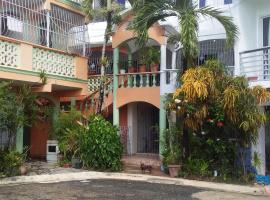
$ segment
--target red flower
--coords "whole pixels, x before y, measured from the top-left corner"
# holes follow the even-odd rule
[[[218,122],[217,125],[219,127],[223,127],[224,125],[224,123],[222,122]]]

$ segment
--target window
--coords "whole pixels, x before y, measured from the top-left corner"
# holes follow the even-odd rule
[[[199,7],[201,8],[206,6],[206,0],[199,0]]]
[[[224,0],[224,4],[227,5],[228,4],[232,4],[232,0]]]
[[[270,46],[270,17],[266,17],[268,18],[264,18],[263,21],[263,46]]]

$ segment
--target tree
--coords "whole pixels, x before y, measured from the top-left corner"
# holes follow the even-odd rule
[[[7,148],[15,148],[15,142],[16,134],[19,128],[26,126],[30,126],[35,119],[36,114],[38,109],[36,103],[35,104],[36,96],[32,92],[30,87],[24,85],[16,90],[9,82],[0,82],[0,132],[8,132],[8,141]]]
[[[107,23],[106,22],[106,27],[105,31],[103,44],[102,49],[102,55],[100,59],[101,69],[101,77],[99,89],[99,99],[98,103],[97,114],[101,114],[102,110],[102,107],[104,99],[104,91],[106,78],[105,75],[105,67],[107,67],[108,63],[108,61],[106,55],[106,48],[107,44],[110,39],[112,32],[112,28],[114,24],[116,24],[120,23],[121,19],[119,15],[119,11],[121,11],[121,7],[116,3],[112,3],[112,0],[100,0],[99,3],[100,4],[99,8],[94,8],[93,6],[94,0],[84,0],[83,2],[83,6],[86,13],[90,18],[105,19]]]
[[[245,178],[247,173],[243,150],[244,149],[257,142],[258,130],[266,121],[266,116],[260,107],[262,105],[270,100],[270,94],[265,88],[258,86],[250,88],[248,84],[248,80],[244,77],[232,77],[226,74],[223,66],[218,61],[208,61],[202,66],[188,69],[182,77],[182,85],[176,91],[173,96],[173,101],[169,104],[169,108],[175,110],[184,120],[184,124],[196,134],[199,138],[209,138],[213,141],[217,138],[223,138],[228,141],[233,141],[239,149],[239,155],[244,176]]]
[[[198,31],[199,23],[198,21],[200,16],[215,18],[218,22],[222,24],[225,29],[227,37],[227,47],[233,46],[238,33],[238,28],[233,22],[232,18],[224,15],[223,12],[217,9],[210,7],[197,8],[191,0],[174,0],[176,1],[168,0],[134,0],[131,1],[135,15],[130,27],[135,30],[138,36],[138,41],[139,45],[143,46],[148,40],[148,29],[160,20],[164,20],[168,17],[175,16],[173,17],[178,17],[179,27],[179,33],[169,36],[169,42],[179,42],[182,47],[181,52],[184,59],[184,64],[182,69],[183,73],[189,68],[195,65],[195,61],[197,56],[199,52]],[[183,126],[183,149],[184,157],[187,158],[189,154],[188,136],[188,132],[187,127]]]

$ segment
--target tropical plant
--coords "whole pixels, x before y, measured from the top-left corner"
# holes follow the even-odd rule
[[[82,116],[81,112],[76,110],[75,108],[72,108],[70,112],[66,113],[60,113],[60,115],[54,125],[53,131],[59,144],[59,149],[60,151],[63,155],[63,159],[71,161],[72,157],[80,157],[80,134],[83,134],[84,128],[80,123]]]
[[[20,174],[19,169],[22,166],[26,159],[26,153],[20,153],[14,150],[0,150],[0,174],[2,173],[3,176],[15,176]]]
[[[0,84],[0,105],[1,103],[0,110],[0,133],[4,132],[8,133],[8,140],[7,149],[15,149],[15,141],[17,130],[22,127],[30,126],[35,119],[37,111],[38,110],[35,102],[36,98],[36,95],[32,93],[31,88],[24,85],[16,90],[17,89],[12,87],[11,83],[2,81]]]
[[[179,29],[179,33],[170,36],[168,41],[172,43],[180,43],[182,47],[181,52],[184,59],[184,64],[182,69],[183,73],[189,68],[195,65],[194,61],[198,55],[199,51],[198,33],[199,21],[199,16],[210,17],[216,19],[224,28],[226,32],[227,38],[227,47],[233,46],[233,45],[238,33],[238,28],[233,22],[232,18],[225,15],[220,10],[210,7],[197,8],[194,4],[192,0],[174,0],[176,1],[168,0],[133,0],[131,1],[135,15],[130,27],[136,31],[138,38],[138,45],[143,46],[148,42],[148,29],[160,20],[166,20],[166,18],[171,16],[178,17]],[[188,135],[189,133],[187,127],[183,126],[183,148],[185,160],[189,157],[189,146]],[[203,107],[201,111],[203,112]]]
[[[105,69],[108,65],[108,64],[105,53],[106,53],[106,47],[109,40],[111,36],[112,32],[113,25],[119,24],[121,21],[121,17],[119,13],[122,9],[122,7],[118,4],[111,1],[113,0],[102,0],[98,3],[100,4],[99,8],[94,8],[93,5],[94,0],[84,0],[83,3],[83,7],[86,14],[91,18],[98,19],[98,20],[103,19],[107,20],[106,21],[106,26],[102,50],[102,55],[100,60],[101,68],[101,79],[99,89],[99,99],[98,103],[97,114],[101,114],[102,110],[102,106],[104,101],[104,93],[106,77],[105,76]]]
[[[164,131],[162,142],[163,149],[162,153],[163,159],[163,164],[167,167],[168,165],[175,164],[179,165],[181,162],[181,140],[182,134],[180,130],[174,125],[173,124],[170,128]]]
[[[123,149],[120,141],[120,137],[118,134],[118,128],[114,126],[109,122],[105,120],[102,116],[91,116],[89,120],[89,124],[85,134],[81,134],[81,156],[84,166],[87,167],[102,171],[104,170],[117,171],[121,170],[122,165],[121,162],[121,158]]]
[[[41,70],[39,74],[40,80],[43,85],[47,84],[48,80],[48,79],[47,75],[46,70]]]
[[[236,152],[235,148],[244,149],[257,142],[258,130],[266,120],[265,114],[260,107],[264,102],[270,101],[270,93],[265,89],[259,86],[251,88],[249,87],[247,79],[243,77],[232,77],[226,74],[223,66],[217,61],[212,60],[207,62],[202,66],[187,70],[182,77],[182,85],[175,91],[173,100],[169,103],[169,107],[177,112],[182,118],[185,124],[194,134],[208,145],[204,147],[206,155],[225,155],[225,152],[231,152],[230,156],[235,157]],[[240,155],[241,165],[243,172],[245,178],[248,172],[243,155]],[[214,149],[211,154],[206,154],[210,149]],[[233,160],[228,159],[231,167],[233,164]],[[221,160],[217,160],[220,167]],[[191,145],[194,149],[197,145]],[[226,149],[231,146],[233,149]],[[203,146],[197,144],[201,148]]]

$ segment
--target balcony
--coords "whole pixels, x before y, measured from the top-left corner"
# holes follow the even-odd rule
[[[260,48],[242,52],[240,54],[240,73],[247,78],[252,86],[257,85],[261,85],[268,88],[270,87],[270,47],[263,47],[265,48]]]
[[[31,84],[32,85],[42,86],[39,75],[41,71],[44,71],[48,77],[47,92],[60,89],[70,90],[75,89],[83,89],[85,94],[87,90],[87,59],[79,56],[68,54],[64,52],[55,50],[38,45],[32,45],[28,43],[6,37],[0,36],[0,79],[11,80],[18,83],[22,82]]]

